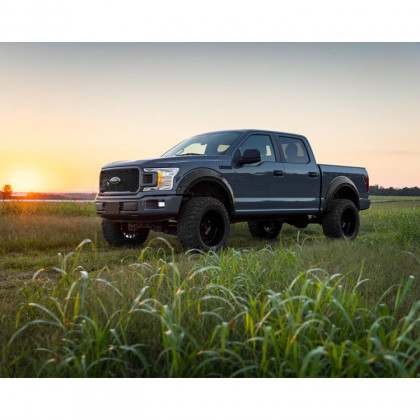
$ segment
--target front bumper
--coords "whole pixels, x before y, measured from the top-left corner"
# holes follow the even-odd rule
[[[177,217],[180,209],[182,199],[181,195],[151,195],[138,198],[123,196],[98,196],[95,201],[96,213],[103,218],[122,221],[166,221]]]

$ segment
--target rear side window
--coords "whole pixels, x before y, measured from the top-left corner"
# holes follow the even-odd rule
[[[261,135],[255,134],[257,135],[252,135],[246,139],[244,143],[240,146],[239,150],[242,156],[244,151],[248,149],[256,149],[260,151],[261,157],[261,162],[270,161],[268,162],[273,162],[276,160],[273,147],[270,136],[266,135]]]
[[[285,163],[309,163],[309,157],[305,146],[302,140],[293,138],[283,137],[277,137],[277,141],[280,149],[284,157]]]

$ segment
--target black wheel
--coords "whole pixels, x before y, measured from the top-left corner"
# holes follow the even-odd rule
[[[104,237],[109,244],[118,247],[138,247],[142,245],[146,240],[149,233],[149,229],[140,228],[134,223],[120,223],[114,222],[107,220],[102,220],[102,232]]]
[[[177,235],[180,243],[185,250],[194,249],[205,251],[214,250],[218,250],[226,244],[229,235],[230,225],[229,217],[225,207],[219,200],[209,197],[196,197],[185,203],[182,208],[179,217],[177,228]]]
[[[248,224],[248,228],[252,236],[256,238],[265,239],[276,239],[279,234],[281,230],[282,226],[282,222],[258,221],[249,221]]]
[[[331,207],[328,212],[324,216],[322,222],[323,231],[326,237],[337,239],[338,238],[344,238],[352,240],[357,236],[359,230],[360,222],[358,210],[354,203],[352,201],[344,199],[333,200]]]

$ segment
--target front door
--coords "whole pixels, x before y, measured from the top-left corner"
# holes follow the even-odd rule
[[[260,151],[261,157],[261,161],[257,163],[238,166],[234,169],[235,173],[235,211],[240,214],[255,213],[267,214],[275,212],[282,208],[284,196],[283,188],[284,180],[284,163],[277,161],[274,147],[270,135],[266,134],[251,134],[239,147],[236,153],[242,156],[245,150],[250,149],[256,149]]]

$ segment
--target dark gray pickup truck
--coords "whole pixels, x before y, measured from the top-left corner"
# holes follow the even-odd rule
[[[100,191],[96,199],[96,212],[103,218],[102,229],[105,239],[114,246],[139,246],[144,243],[151,229],[177,235],[184,249],[217,250],[226,244],[231,223],[248,221],[249,231],[254,238],[273,239],[277,237],[284,222],[303,229],[310,223],[321,224],[326,237],[354,239],[359,231],[359,211],[369,208],[369,179],[366,169],[357,167],[337,166],[317,164],[307,138],[300,135],[261,130],[228,130],[197,135],[182,142],[157,159],[125,161],[108,164],[103,167],[100,174]]]

